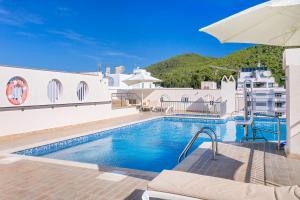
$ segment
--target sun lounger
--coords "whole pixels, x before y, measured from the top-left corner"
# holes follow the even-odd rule
[[[156,198],[170,200],[240,200],[293,200],[300,199],[300,188],[296,186],[273,187],[255,184],[239,182],[221,178],[206,176],[195,174],[177,171],[164,170],[154,179],[148,184],[147,191],[143,195],[143,200],[147,200],[150,198]]]
[[[143,104],[141,110],[144,111],[151,111],[152,107],[150,105],[150,100],[145,101],[147,102],[143,102]]]

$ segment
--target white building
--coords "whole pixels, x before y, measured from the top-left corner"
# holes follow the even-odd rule
[[[275,79],[272,75],[271,71],[264,67],[258,67],[254,68],[241,68],[238,80],[237,92],[241,94],[244,89],[244,84],[252,94],[248,98],[248,105],[249,109],[253,109],[256,112],[279,116],[286,116],[286,90],[282,87],[278,87],[278,85],[275,81]]]
[[[135,68],[132,74],[125,74],[118,70],[113,74],[109,73],[107,73],[104,82],[106,82],[107,83],[110,90],[118,90],[135,89],[139,89],[146,88],[144,89],[150,88],[154,88],[156,87],[154,83],[142,83],[134,85],[129,86],[123,82],[125,80],[131,77],[132,75],[137,74],[145,74],[151,76],[151,73],[146,71],[145,69]],[[108,71],[110,71],[109,69]]]

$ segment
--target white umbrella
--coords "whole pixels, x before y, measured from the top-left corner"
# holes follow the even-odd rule
[[[300,0],[273,0],[253,7],[206,27],[199,30],[212,35],[218,39],[222,43],[228,42],[261,44],[283,46],[300,46]]]
[[[125,84],[129,85],[133,85],[141,83],[150,82],[162,82],[161,80],[153,77],[149,75],[141,73],[137,74],[132,75],[130,78],[129,78],[123,81]]]
[[[138,73],[133,75],[129,78],[123,81],[125,84],[130,85],[135,85],[141,83],[152,82],[150,83],[157,82],[162,82],[161,80],[153,77],[149,75],[142,73]],[[142,89],[142,92],[141,103],[143,107],[143,87]]]

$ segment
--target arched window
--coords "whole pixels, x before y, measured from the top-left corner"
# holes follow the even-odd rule
[[[27,83],[24,78],[18,77],[17,76],[10,79],[7,84],[6,93],[8,99],[11,104],[15,105],[19,105],[25,102],[26,99],[28,94],[28,87]]]
[[[86,82],[82,81],[78,84],[77,90],[76,94],[77,93],[78,100],[81,101],[81,102],[85,100],[88,92],[88,86]]]
[[[48,98],[51,103],[56,103],[59,99],[62,94],[62,86],[61,82],[56,79],[51,80],[48,84],[48,88],[47,92],[48,94]]]

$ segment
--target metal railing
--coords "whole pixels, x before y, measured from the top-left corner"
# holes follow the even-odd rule
[[[254,113],[255,116],[269,117],[277,120],[277,131],[270,130],[266,129],[260,128],[255,127],[254,122],[252,124],[253,135],[255,136],[256,135],[256,131],[260,131],[267,132],[275,134],[277,134],[278,140],[277,139],[278,150],[280,150],[281,140],[281,132],[280,127],[281,129],[281,124],[280,117],[272,115],[265,114],[261,113]]]
[[[209,127],[202,127],[201,130],[196,133],[188,143],[180,155],[179,154],[178,163],[179,163],[185,158],[187,154],[191,147],[197,139],[198,138],[200,134],[205,134],[209,136],[211,140],[212,144],[213,158],[215,161],[216,155],[218,152],[218,146],[217,135],[213,129]]]
[[[179,114],[191,113],[208,114],[212,115],[221,116],[225,114],[226,112],[226,101],[220,102],[222,101],[208,101],[204,102],[200,101],[187,101],[189,102],[181,101],[161,101],[161,110],[166,112],[167,108],[171,107],[173,108],[173,112]]]
[[[61,104],[57,103],[53,104],[47,104],[41,105],[43,104],[37,105],[18,106],[0,107],[0,112],[3,111],[14,111],[18,110],[23,111],[28,110],[43,109],[47,109],[51,108],[52,109],[56,108],[69,107],[77,107],[95,105],[100,105],[109,104],[112,102],[110,101],[97,101],[93,102],[89,102],[71,103],[65,103]]]

